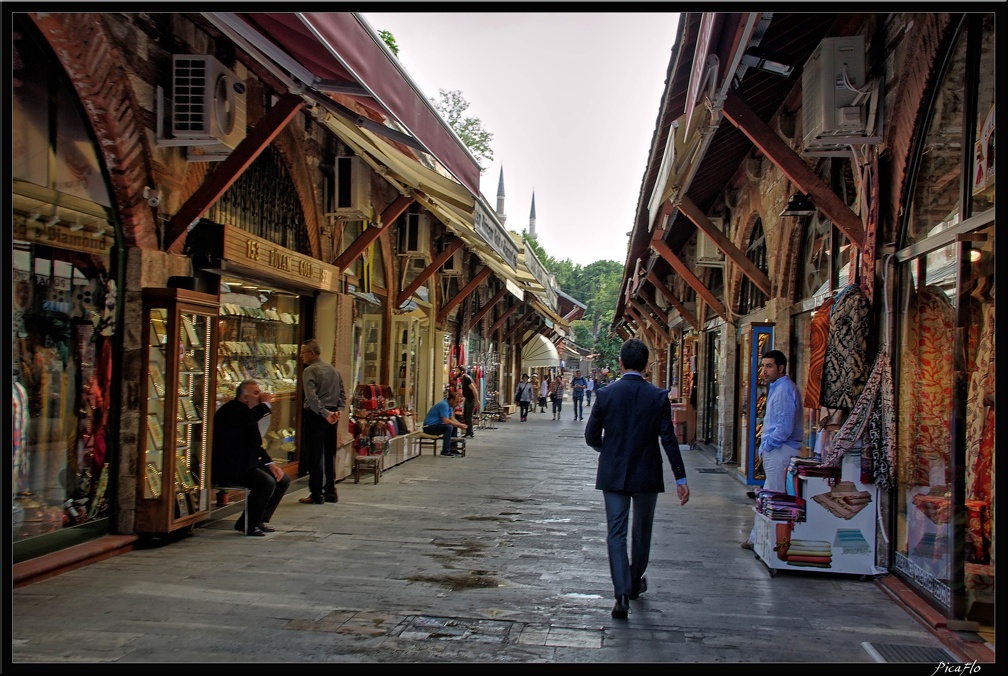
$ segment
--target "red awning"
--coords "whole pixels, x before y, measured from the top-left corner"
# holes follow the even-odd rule
[[[240,13],[234,15],[267,39],[314,76],[315,80],[304,84],[321,92],[333,91],[342,85],[348,87],[340,91],[350,94],[363,105],[391,117],[404,127],[474,195],[479,195],[480,167],[465,146],[457,138],[426,98],[390,55],[375,35],[356,14],[348,12],[301,12],[295,13]],[[364,88],[362,95],[353,95],[354,85]]]

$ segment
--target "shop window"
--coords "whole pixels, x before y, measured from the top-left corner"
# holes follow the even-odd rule
[[[307,226],[296,187],[279,154],[272,146],[268,146],[234,182],[208,211],[207,218],[217,223],[234,225],[285,248],[307,255],[312,255]]]
[[[895,569],[929,597],[958,616],[993,623],[994,551],[993,469],[994,433],[994,323],[993,128],[987,123],[994,101],[993,16],[966,15],[929,107],[923,134],[915,140],[910,204],[901,231],[897,336],[897,459]],[[972,188],[962,191],[962,176],[967,176]],[[960,376],[967,383],[964,388],[954,386]],[[975,150],[964,157],[963,148]]]
[[[761,219],[757,219],[752,232],[749,243],[745,252],[747,258],[754,263],[759,270],[766,274],[768,271],[767,264],[766,241]],[[741,289],[738,314],[746,315],[764,306],[768,300],[766,296],[748,277],[743,276],[741,283]]]

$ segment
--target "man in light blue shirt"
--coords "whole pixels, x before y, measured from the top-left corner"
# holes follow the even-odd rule
[[[423,433],[442,436],[443,440],[441,456],[458,457],[461,453],[451,448],[452,438],[457,435],[457,429],[466,429],[466,425],[455,419],[454,410],[462,401],[462,394],[453,388],[449,388],[445,399],[434,404],[428,412],[423,422]]]
[[[802,404],[796,387],[786,374],[787,357],[780,350],[769,350],[762,355],[762,372],[769,384],[760,446],[758,450],[761,457],[765,476],[763,489],[783,493],[786,489],[786,476],[791,457],[799,452],[803,436]],[[741,544],[742,548],[752,550],[757,528],[754,522],[749,538]]]

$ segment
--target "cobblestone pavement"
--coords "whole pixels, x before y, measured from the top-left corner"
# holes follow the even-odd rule
[[[942,644],[872,582],[849,576],[781,572],[771,579],[766,567],[738,545],[752,525],[752,511],[745,487],[704,453],[683,448],[692,498],[684,508],[675,498],[671,471],[665,466],[666,492],[659,498],[647,593],[632,603],[628,621],[611,619],[612,591],[606,555],[602,494],[594,489],[596,453],[583,443],[583,423],[531,412],[525,424],[516,418],[476,434],[462,459],[425,454],[386,471],[377,485],[370,480],[340,482],[338,504],[304,505],[297,500],[307,494],[307,480],[295,481],[271,522],[277,531],[263,538],[244,537],[232,529],[235,506],[220,510],[194,533],[163,546],[142,548],[12,590],[12,662],[146,663],[261,662],[488,662],[873,663],[865,642],[941,650]]]

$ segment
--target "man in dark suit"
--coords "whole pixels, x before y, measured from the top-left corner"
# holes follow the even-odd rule
[[[677,482],[677,494],[682,506],[690,499],[685,470],[674,429],[668,392],[645,381],[641,374],[647,364],[649,353],[647,346],[639,339],[629,339],[621,346],[619,362],[623,375],[618,381],[596,391],[596,402],[591,411],[584,435],[587,444],[599,451],[596,489],[602,490],[606,509],[608,558],[616,602],[611,617],[625,619],[629,612],[629,600],[636,599],[648,589],[645,573],[648,564],[654,513],[659,492],[664,492],[660,440]],[[630,558],[627,553],[628,521],[632,504],[633,520]]]
[[[290,484],[290,479],[272,460],[263,447],[257,421],[271,413],[272,393],[262,392],[259,382],[248,378],[237,385],[235,398],[221,406],[214,415],[212,458],[212,482],[221,485],[241,485],[249,488],[247,511],[249,523],[245,523],[244,512],[235,525],[235,529],[249,536],[262,536],[275,530],[267,524]]]

